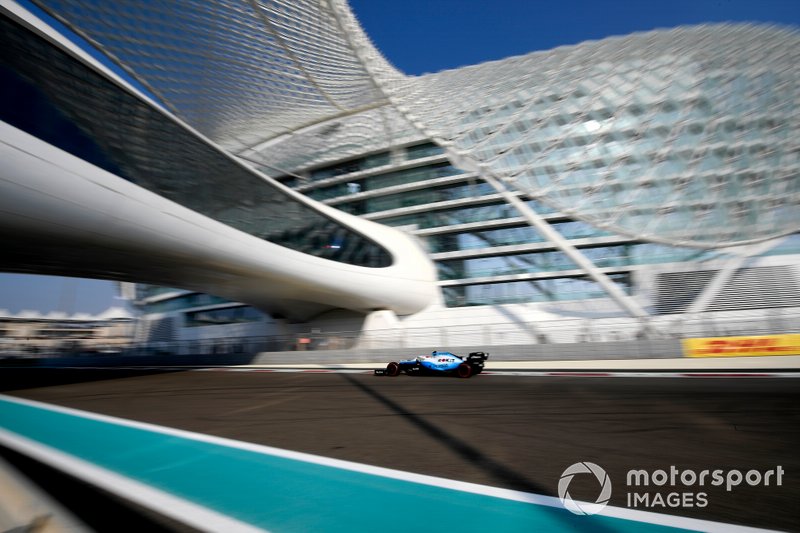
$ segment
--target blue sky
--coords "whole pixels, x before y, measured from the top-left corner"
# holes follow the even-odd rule
[[[46,276],[9,274],[1,274],[0,279],[0,310],[4,309],[15,314],[25,310],[35,310],[45,314],[52,311],[62,311],[71,315],[77,313],[99,314],[111,307],[120,307],[127,308],[126,302],[117,298],[117,293],[114,282],[86,279]]]
[[[350,0],[351,6],[374,43],[395,66],[409,74],[420,74],[557,47],[610,36],[688,24],[735,21],[768,22],[800,26],[800,0],[559,0]]]
[[[422,74],[590,40],[639,31],[710,22],[741,21],[770,22],[800,27],[800,0],[676,0],[662,1],[640,0],[539,1],[535,0],[350,0],[351,6],[374,43],[395,66],[409,74]],[[112,306],[120,305],[112,282],[23,275],[0,274],[0,308],[14,313],[25,310],[99,313]]]

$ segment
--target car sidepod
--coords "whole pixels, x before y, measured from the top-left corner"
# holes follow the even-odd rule
[[[427,371],[435,373],[449,373],[455,371],[464,361],[460,358],[451,354],[435,354],[419,361],[420,366]]]

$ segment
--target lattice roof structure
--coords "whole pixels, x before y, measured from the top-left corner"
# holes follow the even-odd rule
[[[800,33],[792,29],[753,25],[714,25],[662,30],[586,43],[419,77],[400,74],[372,45],[344,0],[308,0],[139,3],[133,0],[36,0],[39,5],[114,59],[179,117],[226,149],[272,168],[290,165],[299,169],[326,160],[326,136],[338,136],[343,156],[385,145],[415,129],[444,147],[456,165],[496,178],[576,218],[638,239],[709,248],[758,242],[800,230],[800,116],[797,111],[800,74]]]

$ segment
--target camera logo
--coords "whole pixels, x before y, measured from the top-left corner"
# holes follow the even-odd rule
[[[612,487],[610,479],[605,470],[596,464],[591,462],[580,462],[569,466],[563,473],[559,481],[558,488],[558,494],[561,501],[565,508],[574,514],[583,515],[593,515],[599,513],[606,505],[611,497]],[[576,502],[570,495],[568,490],[573,477],[578,474],[593,474],[600,485],[601,489],[599,495],[594,503],[582,502]]]

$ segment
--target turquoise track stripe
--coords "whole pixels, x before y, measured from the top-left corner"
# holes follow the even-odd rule
[[[450,530],[463,532],[508,531],[676,531],[670,527],[600,515],[576,516],[563,509],[467,492],[274,455],[269,450],[249,449],[192,437],[186,432],[159,431],[93,416],[0,397],[0,426],[9,431],[236,519],[275,532],[443,531]]]

